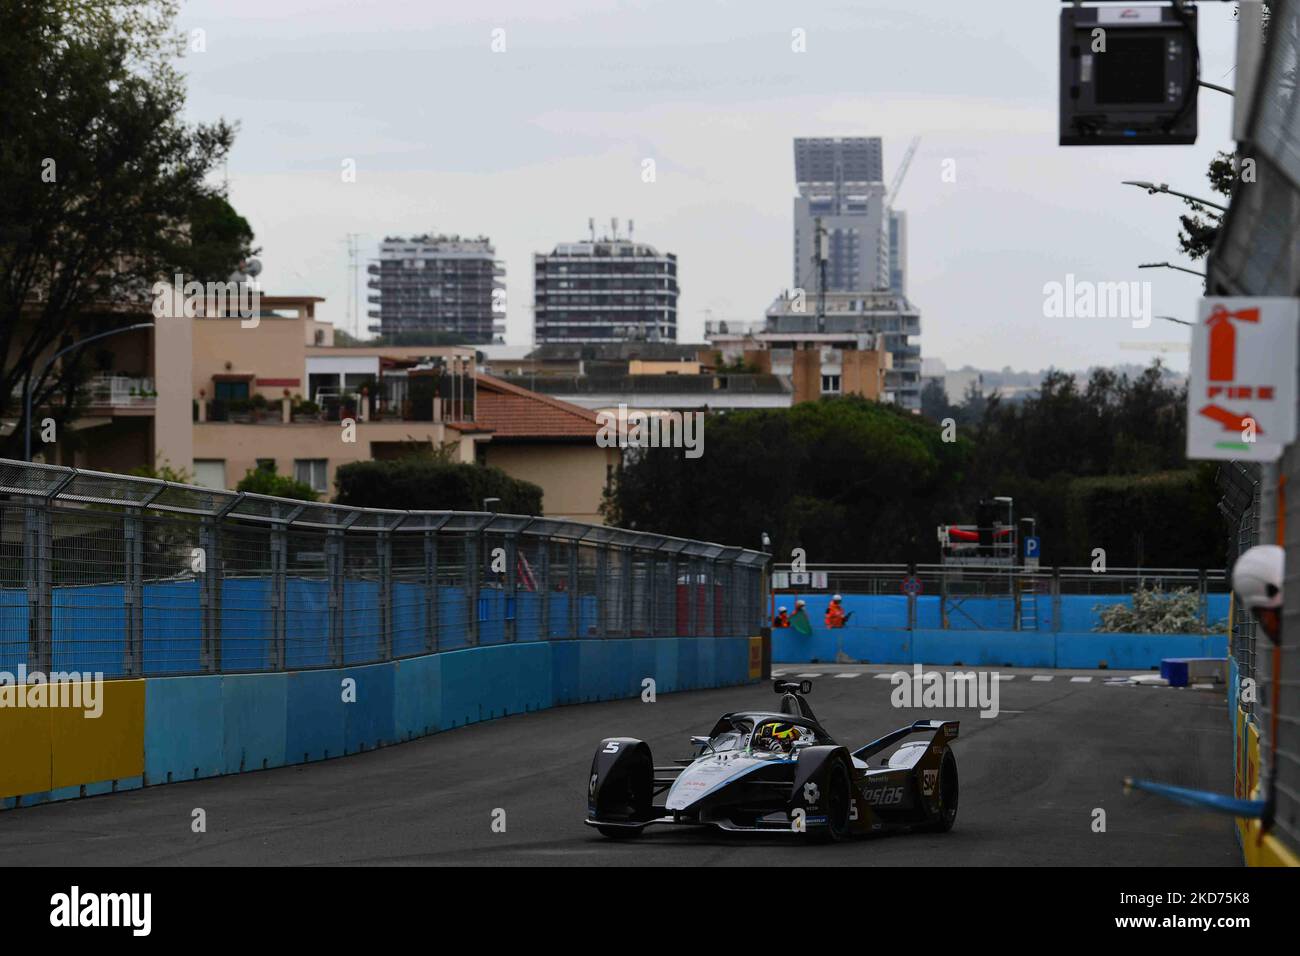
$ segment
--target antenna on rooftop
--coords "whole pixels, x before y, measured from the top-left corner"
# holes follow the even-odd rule
[[[596,241],[595,240],[595,232],[594,217],[589,217],[588,223],[589,225],[589,230],[592,242]]]
[[[617,233],[618,221],[617,217],[611,217],[611,227],[612,231],[610,239],[617,239]]]
[[[628,240],[632,241],[633,237],[634,227],[634,221],[629,217],[628,224]]]

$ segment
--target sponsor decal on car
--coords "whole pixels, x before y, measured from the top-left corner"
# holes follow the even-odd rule
[[[938,771],[936,770],[924,770],[922,774],[922,791],[925,796],[930,796],[934,793]]]

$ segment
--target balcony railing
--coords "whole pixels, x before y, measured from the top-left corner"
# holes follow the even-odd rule
[[[90,404],[100,406],[124,407],[131,406],[155,406],[157,397],[154,380],[150,378],[108,374],[99,374],[90,379],[87,390]]]

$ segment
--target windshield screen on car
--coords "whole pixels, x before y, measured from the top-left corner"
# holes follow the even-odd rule
[[[740,732],[729,731],[716,735],[710,741],[702,753],[719,753],[739,749],[743,746],[744,738]]]

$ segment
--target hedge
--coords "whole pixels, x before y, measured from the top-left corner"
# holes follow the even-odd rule
[[[511,477],[499,469],[475,464],[450,463],[427,458],[410,457],[392,460],[352,462],[336,469],[336,503],[350,506],[420,510],[483,511],[483,499],[490,497],[501,499],[495,510],[505,513],[528,515],[542,515],[542,489],[537,485]]]

